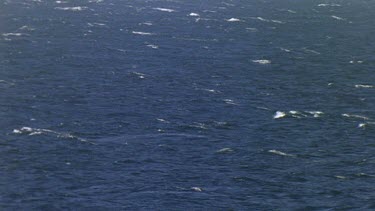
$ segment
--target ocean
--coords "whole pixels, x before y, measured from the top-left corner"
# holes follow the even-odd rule
[[[374,72],[375,26],[375,2],[367,0],[194,0],[63,0],[59,1],[39,0],[0,0],[0,210],[375,210],[375,77]]]

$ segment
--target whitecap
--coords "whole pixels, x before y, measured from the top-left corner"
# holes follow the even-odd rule
[[[282,24],[284,23],[284,22],[277,20],[271,20],[271,22]]]
[[[317,118],[324,114],[322,111],[305,111],[308,113],[312,115],[313,115],[314,118]]]
[[[281,48],[279,49],[285,52],[291,52],[291,50],[285,48]]]
[[[269,64],[272,62],[270,60],[266,60],[262,59],[264,60],[251,60],[255,63],[262,64]]]
[[[73,11],[81,11],[87,9],[87,7],[75,6],[77,7],[56,7],[54,8],[58,10]]]
[[[21,33],[3,33],[2,35],[6,37],[11,36],[22,36],[26,34]]]
[[[292,157],[295,155],[288,154],[281,151],[275,150],[268,150],[269,153],[271,153],[282,156],[287,156]]]
[[[106,26],[106,24],[102,23],[93,23],[93,25],[102,26]]]
[[[226,20],[229,22],[239,22],[242,20],[235,18],[231,18]]]
[[[237,104],[233,101],[234,100],[229,99],[224,99],[224,101],[226,104],[235,105],[239,105]]]
[[[191,127],[203,129],[208,129],[206,125],[207,124],[196,122],[192,123],[194,124],[188,125]]]
[[[34,131],[36,132],[32,132],[28,135],[32,136],[34,135],[38,135],[42,134],[42,131]]]
[[[270,21],[261,17],[256,17],[256,19],[264,22],[268,22]]]
[[[331,17],[337,20],[344,20],[346,19],[336,16],[332,15]]]
[[[218,153],[228,153],[233,152],[233,149],[229,148],[222,148],[222,149],[215,151]]]
[[[305,116],[307,115],[300,113],[302,112],[292,110],[290,111],[289,112],[290,115],[291,113],[292,117],[297,118],[307,117]]]
[[[291,116],[296,118],[311,117],[318,118],[322,116],[323,114],[324,116],[324,112],[320,111],[300,111],[292,110],[287,113],[291,114]]]
[[[372,88],[375,86],[369,85],[365,85],[359,84],[354,86],[356,87],[354,88]]]
[[[356,176],[363,177],[375,177],[375,175],[368,174],[364,173],[359,173],[355,174]]]
[[[166,8],[152,8],[155,10],[166,12],[175,12],[175,10]]]
[[[191,190],[198,192],[202,192],[203,191],[202,188],[198,187],[191,187]]]
[[[364,123],[359,123],[358,126],[358,128],[366,128],[364,127],[368,124]]]
[[[6,84],[12,86],[16,84],[14,83],[3,80],[0,80],[0,83]]]
[[[252,18],[258,20],[265,22],[271,22],[276,23],[283,24],[285,23],[279,20],[271,20],[260,17],[255,17],[257,18]]]
[[[145,46],[152,48],[152,49],[156,49],[160,48],[156,45],[149,44]]]
[[[190,13],[189,16],[195,17],[199,17],[200,15],[196,13]]]
[[[131,73],[138,76],[138,78],[143,79],[145,78],[146,74],[141,73],[137,72],[133,72]]]
[[[203,10],[203,12],[208,13],[216,13],[218,11],[210,10]]]
[[[136,31],[132,31],[133,34],[142,35],[153,35],[153,33],[145,32]]]
[[[16,134],[22,134],[22,131],[18,129],[14,129],[12,132]]]
[[[357,118],[365,120],[368,120],[371,119],[365,116],[358,115],[352,114],[347,114],[346,113],[342,114],[343,117],[352,118]]]
[[[34,130],[30,127],[23,127],[19,130],[23,132],[30,132]]]
[[[212,89],[202,89],[202,90],[213,93],[219,93],[219,91]]]
[[[35,30],[35,29],[26,25],[23,26],[18,29],[20,30],[24,30],[31,31]]]
[[[338,4],[319,4],[316,6],[321,7],[339,7],[342,5]]]
[[[140,25],[145,25],[149,26],[154,25],[150,22],[144,22],[139,24]]]
[[[93,144],[95,143],[90,142],[85,139],[75,136],[69,133],[59,132],[47,129],[43,129],[27,127],[21,127],[23,128],[13,130],[13,133],[18,134],[27,134],[31,136],[38,135],[43,135],[41,134],[50,135],[54,135],[59,138],[75,139],[82,142],[87,142]]]
[[[277,119],[282,118],[286,116],[286,113],[281,111],[276,111],[276,112],[273,117],[275,119]]]
[[[170,122],[166,120],[161,118],[157,118],[156,120],[161,122],[168,123]]]

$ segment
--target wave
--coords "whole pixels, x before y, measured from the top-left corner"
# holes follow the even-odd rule
[[[132,31],[133,34],[142,35],[153,35],[153,33],[145,32],[136,31]]]
[[[166,12],[175,12],[175,10],[166,8],[152,8],[155,10]]]
[[[87,7],[75,6],[77,7],[56,7],[54,8],[58,10],[73,11],[81,11],[87,9]]]
[[[79,140],[77,141],[86,142],[91,144],[95,144],[94,143],[87,140],[71,134],[69,133],[63,132],[59,132],[47,129],[43,129],[27,127],[23,127],[19,129],[14,129],[13,132],[15,134],[25,134],[30,136],[39,135],[52,135],[58,137],[56,138],[70,139]]]

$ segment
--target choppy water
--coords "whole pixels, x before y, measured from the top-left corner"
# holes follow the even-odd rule
[[[251,0],[198,1],[176,0],[81,0],[74,1],[20,0],[1,0],[0,8],[0,208],[6,210],[83,210],[231,210],[328,210],[375,209],[375,125],[374,39],[375,2],[365,0]]]

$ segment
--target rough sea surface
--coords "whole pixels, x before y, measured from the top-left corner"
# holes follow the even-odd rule
[[[375,210],[375,195],[375,2],[366,0],[122,0],[0,0],[0,210]]]

